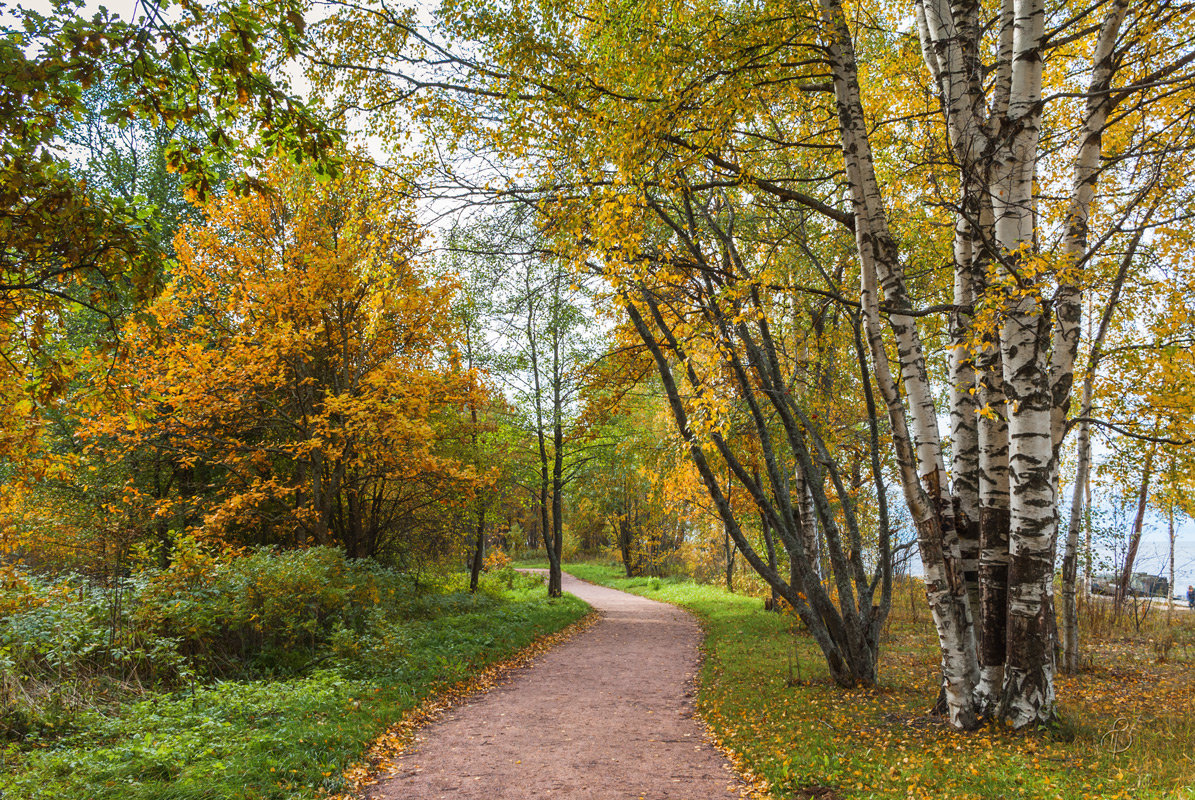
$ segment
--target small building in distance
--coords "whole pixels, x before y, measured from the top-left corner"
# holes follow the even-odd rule
[[[1169,597],[1169,583],[1167,579],[1141,572],[1131,573],[1128,588],[1128,595],[1143,597]],[[1116,574],[1105,573],[1092,576],[1091,593],[1112,596],[1116,595],[1116,589],[1120,576]]]

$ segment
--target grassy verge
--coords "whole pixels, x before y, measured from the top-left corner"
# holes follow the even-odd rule
[[[846,692],[831,685],[817,648],[792,617],[764,612],[760,600],[677,579],[623,578],[620,568],[597,564],[569,564],[565,568],[576,577],[684,606],[699,616],[707,632],[697,707],[718,738],[747,768],[770,783],[776,798],[953,798],[1105,800],[1112,798],[1195,798],[1195,762],[1190,751],[1195,738],[1195,672],[1189,657],[1160,664],[1149,643],[1116,642],[1113,653],[1080,675],[1060,678],[1059,693],[1065,720],[1058,730],[1024,734],[993,728],[960,736],[925,716],[936,695],[937,655],[932,629],[914,602],[898,603],[883,644],[880,687]],[[1115,729],[1131,729],[1131,735],[1109,733]]]
[[[544,550],[526,550],[519,554],[511,561],[510,566],[516,569],[549,569],[549,563],[547,556]]]
[[[514,576],[506,581],[488,580],[483,593],[473,596],[448,586],[442,595],[438,613],[419,619],[391,621],[387,640],[398,643],[380,672],[375,652],[366,671],[350,657],[284,680],[226,681],[168,694],[153,694],[135,703],[83,712],[74,719],[70,733],[38,737],[6,747],[0,781],[0,798],[158,799],[223,798],[313,798],[344,789],[343,770],[361,758],[369,744],[389,726],[430,695],[528,646],[539,636],[558,630],[585,615],[588,606],[571,596],[549,601],[539,580]]]

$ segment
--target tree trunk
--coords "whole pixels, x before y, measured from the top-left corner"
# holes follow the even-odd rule
[[[752,569],[795,609],[824,654],[831,677],[843,687],[875,684],[879,629],[888,605],[872,606],[868,586],[858,584],[862,601],[857,606],[850,579],[840,583],[838,610],[820,584],[806,558],[787,490],[787,476],[775,459],[768,423],[754,393],[761,392],[775,409],[803,469],[813,470],[813,463],[803,439],[793,427],[792,407],[776,387],[774,351],[761,349],[756,341],[745,341],[755,373],[750,377],[732,350],[721,350],[749,408],[773,492],[769,497],[717,431],[711,432],[712,442],[787,549],[794,580],[786,580],[762,558],[740,528],[724,490],[725,484],[715,475],[701,443],[691,427],[684,399],[672,371],[674,362],[686,377],[689,392],[700,393],[703,385],[678,338],[672,332],[649,292],[642,292],[642,299],[661,337],[659,341],[632,300],[624,298],[626,312],[655,361],[676,425],[729,537]],[[826,514],[827,539],[835,542],[839,535],[828,503],[815,484],[815,501]],[[844,559],[833,559],[844,576],[848,570]],[[709,309],[721,323],[727,319],[715,306]],[[674,360],[664,354],[664,345],[670,350]],[[740,336],[748,337],[744,327],[738,328]],[[761,319],[760,329],[767,327]]]
[[[962,201],[964,211],[956,218],[954,302],[956,307],[949,317],[951,392],[949,407],[952,439],[951,480],[955,502],[954,508],[960,546],[961,567],[973,616],[979,613],[981,606],[979,571],[981,538],[980,527],[980,442],[977,399],[978,395],[977,378],[970,342],[972,331],[972,318],[963,309],[972,307],[975,301],[974,254],[971,220],[977,218],[977,204],[971,201],[971,192],[965,192]]]
[[[1115,0],[1102,23],[1092,60],[1093,68],[1079,148],[1075,161],[1064,251],[1066,258],[1075,264],[1086,255],[1088,248],[1088,221],[1099,171],[1103,132],[1113,104],[1110,88],[1116,65],[1113,55],[1115,43],[1128,8],[1128,0]],[[1072,673],[1079,667],[1079,637],[1076,593],[1079,526],[1083,516],[1083,493],[1087,491],[1090,466],[1090,418],[1094,376],[1100,357],[1103,338],[1118,301],[1125,275],[1141,236],[1139,231],[1121,264],[1095,340],[1083,389],[1077,446],[1078,462],[1062,565],[1063,622],[1062,629],[1062,668]],[[1052,430],[1056,453],[1061,448],[1069,405],[1080,326],[1082,294],[1080,286],[1074,281],[1063,280],[1056,295],[1056,320],[1050,371],[1053,397]]]
[[[736,548],[728,528],[724,526],[723,544],[725,567],[725,585],[728,592],[733,593],[734,589],[733,580],[734,573]],[[732,489],[732,477],[729,466],[728,469],[725,495],[727,504],[733,510]]]
[[[1084,545],[1084,581],[1083,585],[1086,596],[1090,596],[1092,583],[1093,555],[1093,536],[1091,506],[1092,508],[1091,485],[1090,479],[1084,491],[1085,500],[1084,505],[1085,526]]]
[[[548,593],[550,597],[559,597],[562,593],[562,568],[563,518],[563,439],[559,408],[558,407],[554,427],[554,448],[552,494],[552,538],[549,553],[550,572],[549,576]],[[559,393],[557,393],[557,402],[559,402]]]
[[[1005,398],[999,349],[994,340],[989,338],[983,342],[977,362],[982,367],[978,383],[979,405],[987,411],[979,420],[980,464],[980,623],[978,627],[979,661],[980,674],[976,692],[978,711],[985,715],[995,714],[1003,684],[1006,645],[1009,550],[1009,488],[1007,406]]]
[[[561,595],[561,569],[555,540],[554,521],[550,519],[549,501],[550,491],[550,474],[547,441],[543,411],[543,396],[537,340],[538,335],[534,324],[535,306],[529,298],[526,325],[526,334],[528,338],[533,383],[539,463],[539,529],[549,563],[548,595],[553,598]],[[554,509],[557,503],[557,497],[553,496],[551,502]],[[531,297],[531,287],[528,279],[527,294]]]
[[[817,520],[812,498],[812,494],[808,478],[798,464],[793,471],[793,493],[797,499],[798,524],[806,557],[818,577],[822,577],[822,554],[820,550]]]
[[[1082,390],[1076,445],[1077,465],[1062,565],[1062,669],[1072,673],[1079,669],[1079,640],[1077,598],[1078,549],[1079,531],[1083,521],[1088,517],[1084,500],[1090,493],[1091,444],[1089,419],[1092,411],[1094,384],[1098,368],[1103,355],[1103,343],[1118,303],[1123,285],[1144,229],[1135,235],[1121,261],[1096,333],[1091,345],[1091,351]],[[1089,581],[1090,551],[1087,562]]]
[[[723,541],[725,562],[724,578],[726,590],[731,593],[734,593],[733,577],[734,573],[736,548],[730,534],[729,530],[724,527],[724,537]]]
[[[999,146],[1000,178],[991,184],[1001,279],[1012,279],[1021,291],[1010,291],[1005,299],[999,333],[1008,417],[1010,486],[1009,527],[1008,620],[1003,684],[997,715],[1017,728],[1051,721],[1055,718],[1053,568],[1057,538],[1055,457],[1052,422],[1054,403],[1050,380],[1051,317],[1040,288],[1024,284],[1019,272],[1027,249],[1032,248],[1035,227],[1033,187],[1036,175],[1040,129],[1045,12],[1041,0],[1016,0],[1007,137]]]
[[[486,506],[479,501],[477,511],[477,522],[476,535],[470,574],[470,591],[475,593],[478,588],[480,575],[485,555],[485,528]]]
[[[1174,520],[1174,502],[1172,496],[1168,508],[1168,540],[1169,544],[1168,563],[1167,614],[1167,625],[1171,624],[1173,616],[1175,588],[1175,542],[1176,532]],[[1169,491],[1174,492],[1173,481]]]
[[[558,269],[553,277],[552,312],[552,404],[553,443],[552,500],[552,539],[548,547],[550,568],[549,572],[548,597],[560,597],[562,592],[563,495],[563,462],[564,454],[563,431],[563,367],[560,349],[561,341],[560,286],[561,277]]]
[[[1062,253],[1069,264],[1077,264],[1088,254],[1088,223],[1101,166],[1103,133],[1115,104],[1111,87],[1118,63],[1115,47],[1130,0],[1113,0],[1103,19],[1092,57],[1092,76],[1089,84],[1083,125],[1079,135],[1079,148],[1074,161],[1070,204]],[[1054,326],[1049,375],[1052,398],[1051,429],[1056,451],[1061,449],[1067,413],[1070,406],[1075,362],[1082,319],[1082,288],[1074,269],[1060,271],[1059,286],[1054,299]],[[1130,252],[1134,250],[1141,235],[1139,231],[1130,246]],[[1130,254],[1122,262],[1122,269],[1133,258]],[[1115,308],[1115,299],[1111,299],[1107,313]]]
[[[1137,507],[1123,566],[1120,574],[1115,598],[1115,602],[1118,613],[1124,604],[1129,592],[1132,572],[1142,533],[1145,513],[1148,501],[1149,488],[1151,480],[1155,448],[1151,447],[1147,454],[1143,469],[1142,479],[1138,495]]]
[[[372,554],[366,548],[364,518],[364,511],[358,491],[355,487],[344,492],[347,508],[348,518],[343,526],[347,534],[346,549],[350,558],[357,558]]]
[[[470,576],[470,592],[475,594],[479,585],[479,580],[485,554],[485,521],[487,506],[484,496],[479,494],[476,503],[477,527]],[[480,451],[479,420],[476,397],[474,393],[470,392],[468,402],[471,423],[470,436],[474,467],[480,474],[482,471],[482,459]],[[470,375],[473,375],[474,365],[472,325],[467,323],[465,332],[466,358],[466,365]]]
[[[619,548],[627,578],[635,577],[637,572],[635,556],[632,552],[633,536],[633,531],[627,519],[623,517],[618,520],[616,529]]]
[[[951,726],[970,730],[978,725],[972,697],[979,676],[973,626],[954,523],[954,508],[943,463],[932,392],[927,379],[924,353],[912,317],[898,313],[889,314],[890,326],[895,336],[908,411],[890,368],[879,313],[879,286],[890,307],[908,310],[911,306],[875,171],[862,104],[855,53],[841,0],[819,0],[837,103],[842,149],[852,201],[861,277],[860,296],[867,342],[871,352],[876,382],[888,411],[905,498],[913,518],[924,570],[927,595],[942,649],[944,693]]]
[[[1055,715],[1054,672],[1054,614],[1052,598],[1057,521],[1056,516],[1057,501],[1053,478],[1053,447],[1050,431],[1050,400],[1046,380],[1046,357],[1049,326],[1035,298],[1025,298],[1006,309],[1006,321],[1001,332],[1006,392],[1012,413],[1009,422],[1010,514],[1009,521],[1008,616],[1003,688],[997,714],[1017,728],[1052,721]]]
[[[762,534],[764,541],[769,569],[778,573],[778,564],[775,544],[772,533],[766,514],[760,512],[759,516]],[[780,596],[775,588],[769,585],[771,604],[771,608],[775,610]],[[757,468],[753,472],[753,479],[759,484],[759,472]]]
[[[1084,420],[1079,425],[1076,443],[1077,451],[1077,465],[1062,565],[1061,585],[1062,599],[1062,623],[1060,632],[1062,641],[1062,671],[1075,674],[1079,668],[1079,642],[1077,596],[1077,577],[1079,532],[1084,516],[1083,498],[1089,478],[1091,452],[1089,424]],[[1092,388],[1090,374],[1083,388],[1082,408],[1088,410],[1080,416],[1087,417],[1090,413]]]

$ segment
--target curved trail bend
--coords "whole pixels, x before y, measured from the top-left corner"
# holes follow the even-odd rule
[[[741,787],[725,759],[703,737],[703,731],[693,719],[692,682],[699,661],[700,628],[687,612],[666,604],[577,580],[565,573],[563,589],[587,601],[603,615],[596,624],[523,668],[509,674],[504,684],[453,709],[418,734],[415,746],[397,760],[394,771],[374,785],[369,797],[379,800],[637,800],[708,800],[740,797]]]

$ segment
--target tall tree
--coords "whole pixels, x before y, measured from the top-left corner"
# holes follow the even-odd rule
[[[270,74],[291,54],[304,28],[300,4],[290,2],[187,4],[169,2],[140,4],[142,16],[126,22],[103,9],[87,15],[82,0],[53,0],[39,9],[7,8],[0,26],[0,274],[0,432],[5,457],[21,462],[21,475],[35,481],[53,471],[56,405],[80,378],[79,338],[102,336],[112,345],[118,317],[160,287],[169,230],[182,210],[175,187],[202,197],[223,181],[233,163],[241,190],[253,183],[249,176],[274,154],[310,159],[324,174],[336,171],[335,132]],[[146,169],[134,160],[141,154],[163,161]]]
[[[549,595],[561,594],[561,560],[564,536],[565,493],[583,456],[577,434],[582,391],[596,350],[590,338],[593,311],[590,294],[582,281],[571,275],[548,239],[535,229],[522,209],[516,209],[478,219],[454,236],[449,244],[461,269],[486,288],[491,319],[479,322],[477,334],[494,337],[488,377],[516,400],[522,418],[518,422],[529,438],[532,465],[527,485],[537,507],[538,524],[549,562]]]

